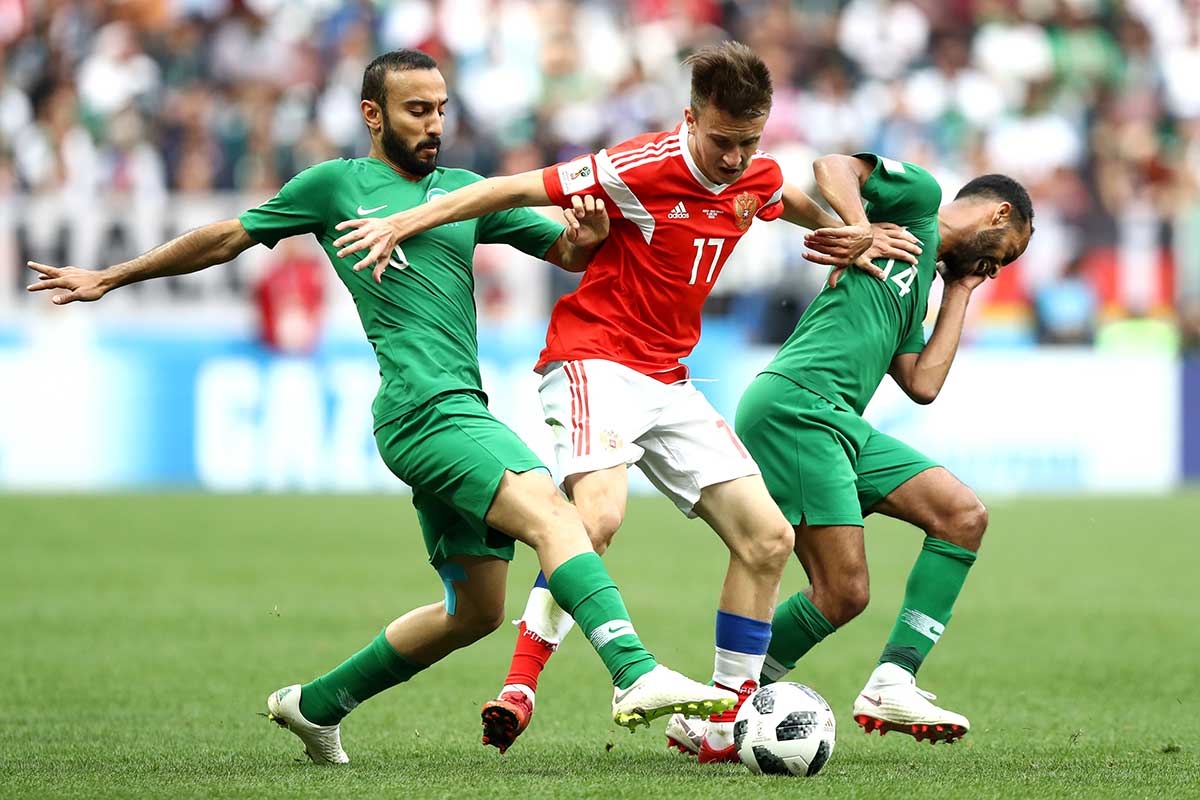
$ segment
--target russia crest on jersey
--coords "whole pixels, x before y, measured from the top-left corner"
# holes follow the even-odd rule
[[[746,191],[736,196],[734,200],[734,210],[735,224],[739,230],[744,231],[750,226],[760,206],[760,201],[753,193]]]

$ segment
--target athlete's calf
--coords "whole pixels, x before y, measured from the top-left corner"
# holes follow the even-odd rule
[[[805,570],[811,585],[805,592],[809,601],[834,628],[841,627],[862,613],[870,600],[869,577],[862,527],[846,525],[832,526],[810,526],[803,522],[796,529],[795,551]]]

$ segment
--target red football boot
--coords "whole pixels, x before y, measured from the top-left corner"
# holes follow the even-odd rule
[[[741,763],[733,738],[734,723],[738,712],[744,702],[758,687],[756,681],[746,680],[738,691],[738,702],[734,707],[722,713],[713,715],[709,718],[706,732],[700,744],[697,755],[699,763]]]
[[[533,713],[533,700],[525,693],[518,690],[503,692],[499,697],[484,704],[481,713],[483,731],[482,744],[496,747],[502,755],[514,742],[517,737],[527,728]]]

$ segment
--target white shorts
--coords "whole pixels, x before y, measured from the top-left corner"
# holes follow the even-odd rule
[[[689,380],[666,384],[613,361],[589,360],[558,363],[545,372],[539,390],[544,416],[553,433],[557,477],[561,483],[567,476],[636,463],[651,482],[689,516],[695,516],[693,509],[704,487],[761,472],[731,427]]]

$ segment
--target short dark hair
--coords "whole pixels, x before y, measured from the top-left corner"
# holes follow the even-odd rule
[[[392,71],[400,71],[434,69],[438,66],[436,60],[423,51],[412,49],[399,49],[379,55],[366,67],[363,77],[361,99],[373,101],[379,104],[381,108],[386,108],[386,95],[384,87],[387,74]]]
[[[1034,212],[1029,194],[1019,182],[1003,174],[986,174],[973,179],[960,189],[955,198],[982,197],[1007,202],[1012,206],[1011,220],[1013,224],[1023,223],[1022,228],[1026,225],[1032,230]]]
[[[753,118],[768,114],[772,101],[772,84],[768,68],[759,56],[745,44],[733,41],[724,41],[719,44],[704,47],[687,57],[683,63],[692,67],[691,88],[691,104],[694,112],[710,103],[726,113],[737,118]]]

